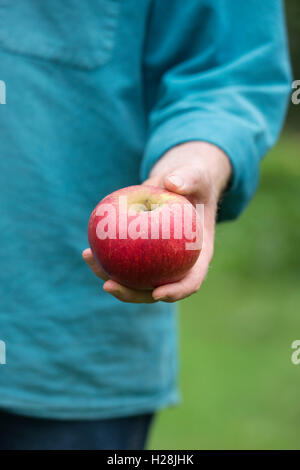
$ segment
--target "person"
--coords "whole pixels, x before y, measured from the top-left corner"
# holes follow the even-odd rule
[[[0,178],[1,194],[0,257],[1,273],[0,339],[6,344],[6,364],[0,364],[0,449],[143,449],[152,418],[159,409],[178,403],[177,370],[177,323],[175,302],[198,291],[205,276],[213,253],[215,221],[235,219],[247,205],[257,187],[260,160],[275,142],[283,123],[290,89],[291,79],[282,1],[278,0],[221,1],[215,0],[144,0],[95,0],[91,2],[46,0],[41,4],[36,0],[1,4],[0,55],[0,77],[6,85],[6,104],[0,107],[1,149]],[[148,291],[135,291],[108,279],[96,264],[87,245],[87,224],[90,213],[99,200],[114,190],[144,182],[160,186],[205,204],[205,232],[203,249],[196,264],[183,280]],[[97,276],[105,279],[102,289]]]

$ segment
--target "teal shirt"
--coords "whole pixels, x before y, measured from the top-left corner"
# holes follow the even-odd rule
[[[0,339],[6,343],[6,365],[0,365],[0,407],[22,414],[45,417],[76,419],[110,417],[147,412],[177,402],[176,314],[172,305],[164,303],[138,305],[121,303],[101,290],[100,284],[81,259],[81,252],[87,245],[87,225],[90,212],[101,198],[118,188],[139,183],[147,176],[153,165],[168,148],[185,141],[202,140],[214,143],[227,153],[233,165],[232,183],[224,199],[219,216],[220,220],[235,218],[245,207],[257,187],[259,161],[276,140],[284,118],[291,81],[282,4],[277,0],[187,0],[96,0],[89,2],[74,0],[24,0],[0,3],[0,79],[6,83],[6,105],[0,105],[0,183],[1,197],[0,238]]]

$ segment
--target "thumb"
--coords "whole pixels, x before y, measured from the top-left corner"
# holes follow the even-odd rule
[[[164,184],[165,188],[176,193],[184,195],[203,195],[207,194],[208,187],[207,186],[207,182],[205,182],[205,176],[204,171],[197,167],[185,165],[174,170],[170,173],[164,177]]]

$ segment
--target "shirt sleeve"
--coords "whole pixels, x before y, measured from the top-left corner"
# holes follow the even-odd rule
[[[141,177],[145,179],[158,159],[170,148],[184,142],[194,140],[210,142],[223,150],[229,157],[233,170],[232,182],[221,205],[219,220],[232,219],[238,216],[250,200],[257,187],[260,160],[276,140],[283,124],[292,83],[286,34],[283,4],[281,0],[185,0],[157,0],[152,2],[144,54],[144,73],[145,103],[148,119],[148,136],[141,168]]]

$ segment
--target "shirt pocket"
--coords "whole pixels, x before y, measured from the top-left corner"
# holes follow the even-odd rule
[[[120,0],[0,0],[0,47],[12,52],[52,61],[85,69],[91,69],[103,65],[110,59],[114,45],[119,14]]]

